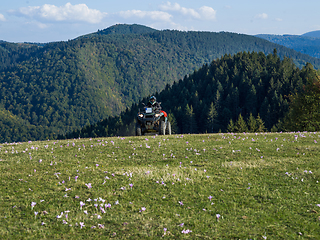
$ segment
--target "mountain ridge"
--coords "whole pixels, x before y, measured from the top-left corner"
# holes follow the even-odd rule
[[[120,25],[115,27],[113,32],[105,34],[97,34],[64,42],[52,42],[43,46],[31,45],[27,47],[11,43],[0,43],[0,106],[11,114],[20,117],[15,128],[35,129],[31,139],[53,139],[59,134],[65,133],[119,114],[144,97],[159,92],[205,65],[225,55],[233,55],[239,52],[261,52],[265,54],[271,54],[276,48],[280,59],[291,57],[295,64],[301,68],[308,62],[312,63],[316,68],[320,68],[320,60],[284,47],[253,36],[224,32],[217,33],[207,32],[187,32],[168,30],[155,31],[138,25],[133,27]],[[0,130],[0,141],[19,141],[30,135],[6,134]]]

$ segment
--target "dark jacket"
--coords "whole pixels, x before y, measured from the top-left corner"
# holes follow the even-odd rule
[[[152,105],[149,101],[147,104],[147,107],[152,107],[156,109],[157,110],[161,110],[161,107],[159,103],[157,102],[156,102]]]

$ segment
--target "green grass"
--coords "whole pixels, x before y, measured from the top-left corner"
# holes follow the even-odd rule
[[[7,239],[166,239],[320,239],[320,133],[261,133],[257,134],[222,134],[155,136],[116,138],[82,139],[21,143],[1,144],[0,151],[1,192],[0,201],[0,239]],[[37,203],[32,208],[32,202]]]

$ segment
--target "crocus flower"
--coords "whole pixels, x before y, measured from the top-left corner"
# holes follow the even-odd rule
[[[106,213],[105,209],[101,207],[100,208],[100,209],[102,213]]]
[[[86,204],[84,202],[80,201],[80,209],[82,209],[82,207]]]
[[[111,208],[111,204],[109,203],[107,204],[105,204],[105,208]]]
[[[141,210],[138,212],[142,212],[146,210],[146,208],[145,207],[141,207]]]
[[[84,222],[80,222],[80,224],[81,230],[84,226],[85,228]]]
[[[32,210],[33,208],[36,204],[36,202],[32,202],[31,205]]]

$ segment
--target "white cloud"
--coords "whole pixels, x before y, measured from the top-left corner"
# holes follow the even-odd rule
[[[268,17],[269,16],[265,13],[260,14],[256,15],[255,19],[256,18],[263,19],[267,19]]]
[[[284,20],[280,18],[278,18],[274,19],[278,22],[282,22]]]
[[[214,20],[216,17],[216,12],[213,8],[206,6],[204,6],[197,10],[190,8],[186,8],[181,6],[177,3],[174,3],[168,2],[159,6],[161,10],[166,11],[173,11],[178,12],[183,15],[185,16],[189,16],[193,18],[197,19]]]
[[[6,19],[3,14],[0,14],[0,21],[6,21]]]
[[[161,11],[149,11],[133,10],[129,10],[127,11],[123,11],[119,12],[119,16],[127,19],[128,18],[138,18],[142,19],[146,18],[159,21],[171,21],[172,15],[171,15],[168,13]]]
[[[46,4],[42,6],[35,6],[23,7],[16,11],[12,11],[10,12],[16,15],[43,20],[52,21],[80,21],[92,23],[99,23],[103,19],[106,14],[94,9],[89,9],[86,4],[81,4],[73,5],[70,3],[68,3],[63,6],[58,7],[54,5]]]
[[[209,20],[215,20],[216,18],[216,12],[213,8],[205,6],[204,6],[199,9],[204,19]]]

